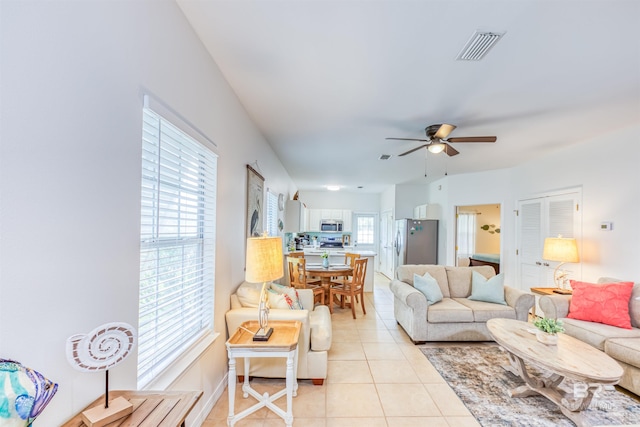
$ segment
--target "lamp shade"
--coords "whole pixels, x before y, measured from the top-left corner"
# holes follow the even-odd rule
[[[247,239],[245,281],[252,283],[257,283],[271,281],[279,278],[284,275],[283,262],[282,241],[280,237],[253,237]]]
[[[544,242],[543,254],[542,258],[549,261],[567,262],[574,263],[579,262],[579,258],[576,240],[573,238],[566,238],[558,237],[556,238],[546,238]]]

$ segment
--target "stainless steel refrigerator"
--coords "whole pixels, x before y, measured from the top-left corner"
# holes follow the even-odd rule
[[[395,220],[394,261],[394,268],[407,264],[437,264],[438,259],[437,255],[438,249],[438,220],[403,219]]]

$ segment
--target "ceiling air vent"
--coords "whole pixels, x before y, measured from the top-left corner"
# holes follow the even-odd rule
[[[392,156],[387,154],[386,154],[382,154],[379,158],[379,160],[387,160]]]
[[[456,58],[458,60],[464,60],[477,61],[482,59],[488,52],[500,39],[505,33],[499,33],[475,31],[474,33],[465,45]]]

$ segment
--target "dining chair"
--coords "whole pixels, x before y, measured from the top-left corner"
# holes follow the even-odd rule
[[[300,258],[304,258],[304,251],[297,251],[295,252],[290,252],[288,255],[288,257]]]
[[[355,260],[360,258],[360,254],[350,253],[345,253],[344,264],[348,266],[353,269],[355,265]],[[353,273],[345,276],[342,276],[342,278],[338,277],[332,279],[332,283],[340,285],[344,285],[343,284],[351,281]],[[356,296],[356,302],[358,302],[358,298]]]
[[[366,273],[367,263],[368,258],[360,258],[354,260],[353,275],[351,280],[341,284],[332,284],[329,290],[329,304],[330,312],[333,313],[334,295],[340,295],[340,306],[344,308],[344,301],[345,297],[350,297],[349,304],[350,302],[353,318],[356,319],[355,309],[356,301],[356,297],[359,296],[363,312],[366,316],[366,312],[364,298],[364,281]]]
[[[308,289],[312,289],[314,296],[314,302],[317,297],[320,303],[324,305],[324,300],[325,290],[320,284],[320,282],[307,282],[306,263],[306,259],[303,258],[287,256],[287,261],[289,272],[290,286],[297,288]]]

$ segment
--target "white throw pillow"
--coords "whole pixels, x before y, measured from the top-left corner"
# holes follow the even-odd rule
[[[418,274],[414,274],[413,283],[414,287],[424,294],[427,299],[428,305],[432,305],[443,300],[443,295],[441,290],[438,284],[436,279],[431,276],[427,271],[423,276],[419,276]]]
[[[262,283],[253,283],[243,282],[238,288],[236,292],[239,301],[243,307],[256,308],[258,307],[260,300],[260,296],[262,287]]]

